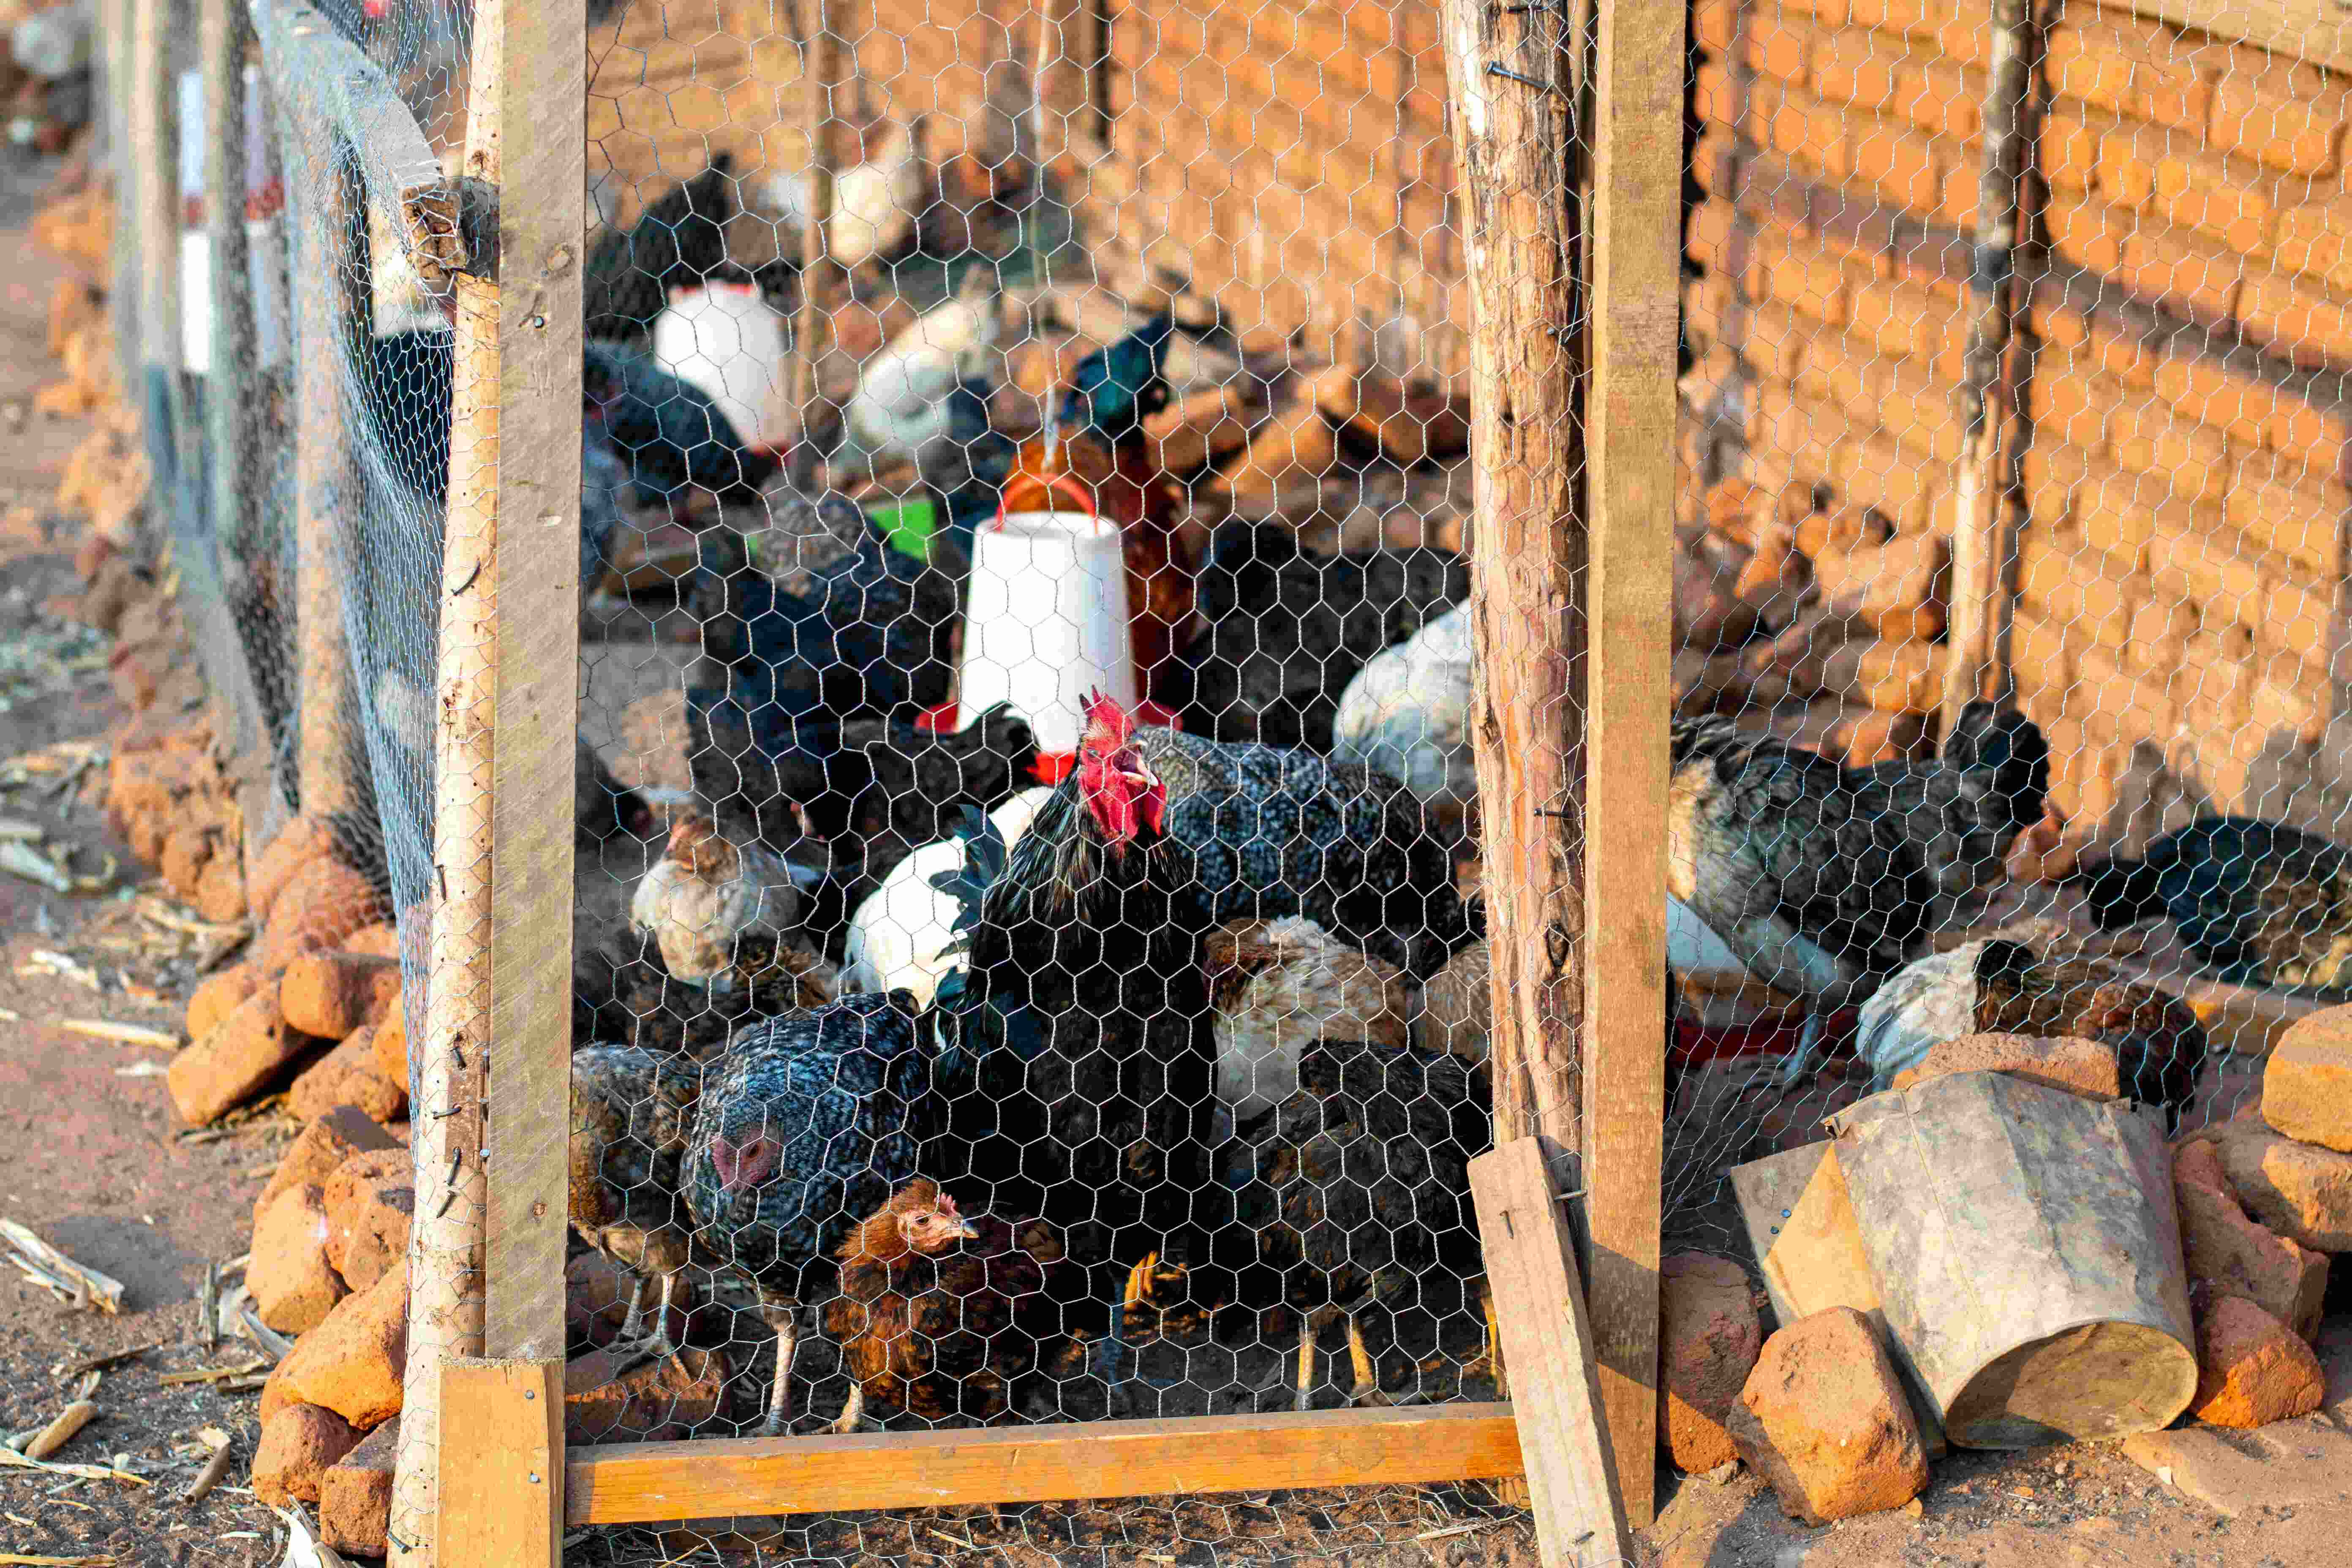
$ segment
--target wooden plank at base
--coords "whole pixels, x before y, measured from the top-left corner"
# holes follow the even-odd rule
[[[567,1523],[576,1526],[705,1518],[750,1513],[888,1509],[1494,1479],[1519,1473],[1520,1444],[1509,1405],[1465,1403],[1406,1408],[1073,1424],[969,1431],[657,1443],[573,1448],[566,1468]]]
[[[1601,1568],[1633,1559],[1633,1550],[1613,1454],[1605,1435],[1601,1391],[1570,1225],[1555,1193],[1540,1140],[1531,1137],[1511,1141],[1470,1163],[1469,1173],[1496,1316],[1509,1373],[1528,1484],[1544,1568]],[[1653,1457],[1645,1450],[1626,1459],[1650,1469]]]
[[[561,1472],[563,1363],[560,1361],[494,1361],[463,1358],[446,1362],[442,1373],[437,1561],[467,1568],[561,1568],[565,1476]]]

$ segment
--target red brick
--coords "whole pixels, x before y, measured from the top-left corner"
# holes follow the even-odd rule
[[[411,1151],[395,1148],[356,1154],[339,1167],[324,1186],[322,1204],[326,1223],[324,1245],[328,1259],[352,1289],[363,1290],[383,1277],[406,1252],[415,1203]]]
[[[2053,106],[2044,117],[2040,142],[2040,168],[2045,179],[2058,190],[2079,193],[2090,190],[2095,181],[2099,145],[2099,131],[2077,108],[2063,103]]]
[[[2051,29],[2044,45],[2044,71],[2053,95],[2124,115],[2133,111],[2133,59],[2110,32],[2094,22],[2078,22],[2070,17],[2065,24]]]
[[[1850,29],[1822,37],[1813,51],[1813,88],[1822,99],[1854,105],[1879,114],[1891,113],[1897,90],[1897,72],[1906,56],[1900,44],[1861,29]]]
[[[1710,63],[1698,68],[1694,77],[1694,110],[1702,121],[1713,124],[1727,124],[1737,121],[1738,100],[1730,73],[1720,64]]]
[[[192,1126],[204,1126],[272,1085],[315,1044],[287,1026],[279,1011],[277,984],[273,981],[243,1002],[209,1033],[173,1058],[166,1084],[181,1117]]]
[[[2309,661],[2326,660],[2335,614],[2334,595],[2325,584],[2292,571],[2266,573],[2264,586],[2266,597],[2256,630],[2264,647],[2289,653]]]
[[[1876,185],[1888,205],[1932,213],[1941,202],[1943,172],[1936,139],[1899,122],[1869,114],[1848,115],[1852,174]]]
[[[1916,363],[1951,382],[1958,381],[1966,342],[1964,314],[1958,306],[1917,285],[1897,282],[1862,289],[1854,296],[1849,331],[1875,345],[1881,353],[1895,357],[1916,357]]]
[[[2077,350],[2087,341],[2088,321],[2083,314],[2055,303],[2050,295],[2036,297],[2028,307],[2025,316],[2031,328],[2045,341],[2044,353],[2050,344],[2067,350]]]
[[[310,1122],[290,1142],[255,1205],[256,1219],[269,1201],[287,1187],[306,1184],[323,1187],[337,1169],[355,1154],[397,1147],[399,1141],[355,1108],[343,1105]]]
[[[1928,1469],[1916,1419],[1884,1347],[1865,1316],[1842,1306],[1808,1317],[1771,1336],[1727,1419],[1741,1458],[1772,1485],[1786,1513],[1811,1524],[1900,1507],[1927,1486]]]
[[[1685,1473],[1706,1473],[1738,1457],[1723,1426],[1759,1354],[1762,1334],[1746,1272],[1734,1261],[1696,1254],[1679,1254],[1661,1263],[1660,1394],[1659,1437],[1675,1467]]]
[[[2221,431],[2236,449],[2263,444],[2284,397],[2273,387],[2230,374],[2220,363],[2191,351],[2163,356],[2155,366],[2155,389],[2179,414]]]
[[[2095,369],[2136,388],[2152,388],[2155,357],[2147,348],[2145,336],[2106,311],[2095,311],[2089,320],[2084,359]]]
[[[320,1534],[325,1543],[342,1552],[377,1558],[386,1555],[395,1455],[398,1447],[399,1420],[395,1417],[377,1428],[321,1477],[320,1502]]]
[[[1752,94],[1748,123],[1758,142],[1805,169],[1842,178],[1853,172],[1847,139],[1845,112],[1801,90],[1780,87],[1775,82],[1758,80]]]
[[[1720,56],[1731,47],[1738,25],[1740,7],[1736,0],[1696,0],[1691,9],[1690,23],[1693,37],[1701,48],[1712,55]]]
[[[1810,64],[1817,33],[1804,24],[1789,22],[1762,10],[1752,10],[1748,17],[1744,50],[1748,63],[1759,73],[1797,85],[1810,80]]]
[[[2200,1314],[2198,1325],[2200,1380],[2190,1414],[2209,1425],[2244,1429],[2309,1415],[2320,1406],[2326,1384],[2318,1361],[2309,1346],[2263,1308],[2235,1295],[2214,1298]]]
[[[305,1184],[286,1188],[257,1213],[247,1282],[262,1322],[282,1334],[299,1335],[317,1326],[349,1292],[327,1254],[328,1225],[321,1188]]]
[[[1921,129],[1958,142],[1974,142],[1980,129],[1979,107],[1988,88],[1983,74],[1947,61],[1916,55],[1906,56],[1898,71],[1893,112]],[[1954,147],[1951,155],[1958,156],[1960,149]]]
[[[2352,305],[2285,273],[2256,269],[2247,276],[2242,315],[2251,334],[2269,342],[2273,348],[2304,365],[2352,359]]]
[[[1848,320],[1854,292],[1870,287],[1875,280],[1862,269],[1844,265],[1777,224],[1759,233],[1752,250],[1752,258],[1747,282],[1750,300],[1776,300],[1819,322],[1837,327]]]
[[[2155,203],[2157,165],[2168,150],[2172,140],[2168,132],[2136,121],[2125,121],[2113,124],[2101,134],[2097,184],[2099,194],[2113,204],[2143,211],[2152,210]]]
[[[275,1509],[299,1502],[317,1503],[323,1474],[360,1443],[362,1435],[334,1413],[316,1405],[297,1403],[282,1406],[265,1421],[251,1468],[255,1496]]]
[[[1851,501],[1860,505],[1875,505],[1904,526],[1925,530],[1935,526],[1937,509],[1943,498],[1943,474],[1931,477],[1918,458],[1882,437],[1840,443],[1833,457],[1833,473]]]
[[[2240,285],[2246,269],[2245,259],[2205,237],[2146,218],[2131,227],[2125,241],[2123,260],[2118,275],[2127,288],[2152,300],[2219,317],[2231,316],[2238,304]]]
[[[2156,209],[2172,223],[2200,230],[2242,256],[2262,255],[2269,248],[2275,202],[2273,177],[2255,166],[2217,155],[2182,152],[2159,159],[2156,173]]]
[[[2036,363],[2034,374],[2027,389],[2027,411],[2032,419],[2037,442],[2045,438],[2090,455],[2104,451],[2107,446],[2110,422],[2128,395],[2120,384],[2091,373],[2087,365],[2045,354]]]
[[[1711,200],[1694,207],[1685,229],[1685,250],[1692,261],[1709,270],[1722,267],[1737,220],[1736,209],[1727,201]]]
[[[2062,196],[2053,200],[2043,214],[2052,248],[2060,260],[2095,274],[2116,273],[2122,269],[2126,245],[2133,231],[2132,216],[2092,196],[2074,201]]]
[[[281,1002],[289,1024],[320,1038],[341,1040],[383,1007],[400,985],[400,970],[394,959],[367,957],[341,951],[307,952],[289,965],[281,985]]]
[[[2055,528],[2066,521],[2074,510],[2074,499],[2087,472],[2088,456],[2057,440],[2038,437],[2022,457],[2021,467],[2028,508],[2035,522],[2044,529]]]
[[[2240,467],[2225,502],[2231,521],[2266,547],[2284,553],[2305,570],[2326,578],[2338,571],[2338,530],[2347,510],[2352,510],[2352,494],[2329,473],[2278,453],[2252,453]]]
[[[2336,168],[2341,123],[2346,116],[2346,98],[2341,87],[2330,86],[2316,99],[2273,90],[2268,83],[2224,72],[2214,86],[2210,134],[2212,145],[2258,160],[2282,172],[2310,176],[2326,175]]]
[[[1769,300],[1751,308],[1739,357],[1758,374],[1783,381],[1794,381],[1799,377],[1807,344],[1818,329],[1776,301]]]
[[[1824,28],[1834,28],[1843,26],[1848,18],[1847,0],[1781,0],[1779,9],[1784,16],[1809,16],[1815,24]]]
[[[190,997],[184,1021],[186,1031],[191,1041],[201,1039],[253,994],[260,983],[251,965],[239,963],[209,976],[197,985]]]
[[[1847,0],[1848,17],[1853,23],[1888,33],[1904,34],[1921,42],[1909,46],[1916,52],[1939,56],[1967,66],[1983,66],[1989,55],[1988,31],[1978,19],[1957,16],[1952,10],[1931,0]]]
[[[2020,605],[2013,617],[2011,639],[2014,660],[2021,680],[2030,679],[2046,689],[2063,689],[2073,679],[2071,656],[2065,639],[2055,624],[2033,610]]]
[[[2176,416],[2164,405],[2136,400],[2117,409],[2112,426],[2111,451],[2120,466],[2167,479],[2176,497],[2220,500],[2229,480],[2228,445],[2219,431]]]

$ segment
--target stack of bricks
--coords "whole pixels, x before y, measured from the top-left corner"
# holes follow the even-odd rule
[[[2351,468],[2339,375],[2352,367],[2352,78],[2253,47],[2069,0],[2050,27],[2035,97],[2048,108],[2030,146],[2026,236],[2050,242],[2023,251],[2022,497],[2013,655],[2025,706],[2052,735],[2060,806],[2086,826],[2107,817],[2135,746],[2146,742],[2218,807],[2243,806],[2249,765],[2282,731],[2310,740],[2325,721]],[[1907,530],[1947,529],[1961,433],[1954,395],[1961,370],[1990,37],[1980,12],[1956,16],[1922,0],[1701,0],[1691,14],[1698,48],[1696,177],[1706,195],[1689,217],[1687,321],[1703,356],[1748,379],[1746,472],[1761,485],[1826,479],[1853,503],[1877,505]]]

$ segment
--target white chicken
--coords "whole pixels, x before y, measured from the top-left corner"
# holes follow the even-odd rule
[[[835,483],[870,474],[885,463],[900,460],[920,462],[937,442],[950,437],[955,411],[950,395],[965,382],[988,376],[1003,325],[996,268],[982,264],[970,269],[957,296],[931,309],[907,327],[865,365],[844,415],[843,444],[826,460]]]
[[[1468,605],[1458,605],[1427,623],[1412,637],[1376,654],[1349,682],[1341,698],[1334,725],[1334,759],[1370,765],[1398,779],[1444,821],[1457,822],[1476,804],[1477,785],[1469,722],[1474,657]]]
[[[833,209],[825,233],[828,258],[842,268],[853,270],[877,257],[889,255],[903,247],[911,237],[928,191],[927,175],[919,152],[920,121],[890,127],[872,158],[837,174],[834,180]],[[802,170],[774,174],[752,188],[753,210],[784,231],[798,232],[812,214],[810,173]]]
[[[661,366],[709,396],[748,446],[771,452],[782,445],[796,420],[790,412],[787,342],[782,321],[754,283],[713,279],[668,291],[668,302],[653,325],[653,351]]]
[[[794,874],[783,858],[756,843],[730,843],[707,818],[687,817],[674,826],[663,858],[649,868],[634,894],[630,913],[634,930],[656,939],[664,964],[673,978],[723,992],[737,988],[745,940],[777,942],[792,931],[802,900]]]
[[[1293,916],[1270,921],[1234,921],[1210,934],[1205,948],[1216,1053],[1214,1142],[1223,1142],[1234,1128],[1298,1092],[1303,1053],[1319,1039],[1362,1041],[1401,1049],[1408,1044],[1411,993],[1402,970],[1339,942],[1315,921]]]
[[[964,933],[957,928],[975,910],[986,879],[966,874],[973,869],[972,839],[959,836],[924,845],[899,861],[856,911],[845,938],[839,994],[904,989],[915,994],[919,1007],[929,1007],[945,975],[964,965]],[[982,856],[1008,854],[1053,790],[1041,785],[1013,795],[986,816],[988,833],[996,842]]]

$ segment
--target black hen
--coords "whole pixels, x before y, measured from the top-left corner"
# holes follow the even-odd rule
[[[590,247],[583,279],[585,329],[588,337],[634,343],[646,337],[667,303],[669,287],[703,283],[728,264],[724,228],[739,211],[730,153],[713,155],[704,171],[682,182],[648,204],[629,230],[601,232]]]
[[[1759,980],[1806,999],[1815,1010],[1783,1076],[1791,1083],[1810,1068],[1824,1011],[1859,1002],[1925,947],[1932,925],[1997,879],[2011,841],[2043,812],[2048,779],[2048,749],[2038,729],[2020,713],[1969,704],[1933,764],[1891,763],[1857,771],[1717,718],[1676,720],[1673,725],[1667,889],[1725,942]]]
[[[1157,674],[1155,691],[1188,732],[1215,739],[1331,751],[1340,697],[1365,662],[1469,595],[1469,564],[1453,552],[1433,549],[1375,550],[1329,557],[1302,549],[1290,528],[1234,523],[1218,531],[1198,584],[1197,605],[1208,626],[1181,649]]]
[[[706,394],[667,371],[648,353],[625,344],[591,340],[583,347],[583,410],[591,431],[600,431],[629,466],[643,503],[676,498],[688,484],[712,492],[723,501],[752,500],[781,466],[775,456],[749,448],[725,415]]]
[[[837,1251],[858,1223],[917,1173],[918,1149],[936,1131],[940,1101],[906,993],[859,995],[745,1027],[706,1073],[686,1156],[686,1198],[696,1228],[695,1245],[721,1271],[751,1282],[780,1342],[767,1431],[774,1436],[785,1421],[797,1308],[830,1293],[838,1269]]]
[[[2318,836],[2253,817],[2221,816],[2203,819],[2155,839],[2143,859],[2115,857],[2084,862],[2076,879],[2086,893],[2092,915],[2102,930],[2118,929],[2161,915],[2169,918],[2190,950],[2231,982],[2342,990],[2352,978],[2352,851]]]
[[[1374,1312],[1391,1323],[1409,1313],[1441,1321],[1468,1309],[1465,1286],[1483,1269],[1465,1167],[1491,1142],[1490,1102],[1485,1070],[1447,1053],[1326,1038],[1303,1052],[1298,1090],[1239,1126],[1224,1158],[1235,1223],[1220,1230],[1216,1242],[1241,1277],[1244,1302],[1283,1302],[1302,1317],[1296,1405],[1307,1410],[1314,1385],[1317,1339],[1333,1318],[1345,1316],[1356,1384],[1350,1403],[1385,1402],[1359,1319]]]

